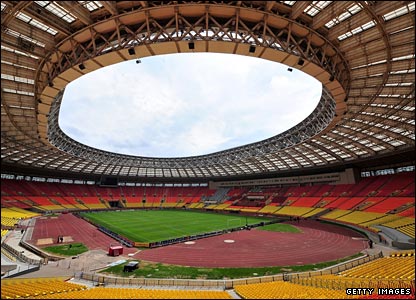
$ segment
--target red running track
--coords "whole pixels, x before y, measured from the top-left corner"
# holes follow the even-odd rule
[[[32,238],[29,242],[36,246],[39,239],[52,238],[54,245],[57,245],[57,237],[61,235],[65,237],[69,236],[73,238],[73,242],[80,242],[86,245],[91,250],[102,249],[107,251],[110,244],[119,244],[119,242],[100,231],[94,226],[86,221],[71,214],[61,214],[56,218],[39,218],[36,220],[35,227],[32,234]],[[124,249],[123,253],[126,254],[138,252],[136,248],[131,248],[123,247]],[[53,244],[46,244],[39,247],[51,246]]]
[[[367,243],[361,239],[352,239],[363,237],[358,233],[346,228],[314,221],[303,221],[299,223],[287,222],[301,229],[302,233],[290,233],[272,232],[255,229],[248,231],[244,230],[219,236],[196,240],[195,244],[189,245],[183,243],[152,249],[144,250],[133,256],[136,259],[180,265],[203,267],[257,267],[302,265],[334,260],[358,253],[367,247]],[[118,242],[106,235],[91,224],[70,214],[62,214],[57,218],[37,219],[30,243],[36,244],[39,239],[51,238],[55,244],[58,235],[71,236],[74,242],[83,242],[90,250],[101,249],[107,251],[109,245]],[[135,253],[138,249],[124,247],[124,254]],[[234,240],[234,243],[224,243],[225,239]]]
[[[150,261],[198,267],[258,267],[302,265],[334,260],[356,254],[367,247],[367,242],[361,239],[357,240],[352,238],[362,238],[362,236],[354,231],[333,225],[325,224],[315,221],[302,221],[298,223],[290,223],[301,229],[303,233],[286,233],[265,231],[257,229],[234,232],[224,235],[197,240],[191,245],[182,243],[143,251],[135,255],[134,258]],[[234,243],[225,243],[224,240],[234,240]]]

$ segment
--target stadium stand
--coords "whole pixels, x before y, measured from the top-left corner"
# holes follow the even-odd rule
[[[409,207],[398,213],[396,214],[404,217],[410,217],[415,216],[415,206],[413,205]]]
[[[295,275],[289,278],[288,281],[282,281],[241,285],[236,286],[235,290],[239,295],[245,299],[349,299],[345,292],[346,288],[358,288],[367,287],[376,289],[380,287],[401,288],[405,287],[414,289],[415,269],[414,270],[415,258],[415,254],[413,250],[404,252],[392,253],[391,256],[377,259],[339,273],[340,274],[322,275],[307,277],[299,277]]]
[[[97,287],[97,288],[90,289],[79,291],[71,291],[66,293],[54,294],[43,297],[45,299],[231,299],[231,297],[226,291],[214,291],[192,290],[172,290],[150,289],[116,288]]]
[[[86,286],[75,283],[67,282],[64,279],[40,278],[34,279],[8,279],[2,280],[1,291],[1,299],[8,299],[29,298],[34,299],[231,299],[230,294],[224,291],[196,290],[175,290],[124,288],[101,287],[89,288]]]
[[[291,206],[308,207],[313,207],[322,199],[319,197],[299,197],[298,200],[297,200],[292,203],[291,202]]]
[[[271,205],[267,205],[260,209],[258,212],[259,213],[271,214],[273,213],[281,207],[274,205],[276,204],[269,204]]]
[[[32,298],[46,298],[49,294],[53,298],[58,296],[58,294],[71,292],[72,291],[77,291],[86,289],[86,286],[67,282],[62,278],[59,279],[55,278],[36,278],[32,279],[2,279],[1,290],[1,298],[4,299]]]
[[[235,286],[235,292],[244,299],[345,299],[346,296],[344,291],[335,290],[305,286],[288,282],[275,281],[277,282],[262,283],[242,285]]]
[[[219,204],[204,205],[203,198],[203,192],[185,188],[172,190],[155,187],[146,191],[157,196],[148,196],[149,204],[158,205],[171,204],[164,207],[175,207],[180,201],[188,198],[189,202],[184,202],[188,208],[222,210],[236,210],[244,212],[253,212],[284,216],[299,216],[306,218],[324,213],[320,218],[348,224],[352,224],[378,232],[381,230],[373,226],[381,225],[398,230],[414,238],[414,198],[396,196],[386,197],[323,197],[309,196],[287,197],[282,206],[274,203],[267,205],[265,200],[262,207],[257,207],[232,205],[235,203],[244,203],[247,199],[237,199]],[[341,297],[338,290],[334,290],[333,286],[346,286],[350,284],[376,284],[365,281],[369,279],[388,280],[393,278],[410,279],[414,276],[414,268],[409,266],[414,256],[400,262],[394,272],[389,271],[381,272],[377,265],[373,266],[374,272],[366,271],[355,273],[348,273],[351,269],[342,274],[331,277],[327,275],[299,282],[273,282],[268,289],[286,295],[281,297],[293,298],[300,284],[310,297],[328,297],[332,298]],[[63,206],[85,209],[108,209],[101,197],[97,196],[54,196],[53,199]],[[98,288],[94,288],[83,291],[65,291],[59,289],[47,292],[41,292],[43,298],[93,298],[102,295]],[[236,287],[235,291],[242,295],[254,295],[258,298],[270,298],[273,293],[263,290],[262,284]],[[22,209],[9,207],[2,209],[2,214],[9,215],[19,218],[38,216],[39,214]],[[48,189],[45,184],[40,192],[33,183],[31,189],[44,194],[44,196],[29,196],[35,204],[46,203],[45,198],[51,199],[52,197],[45,192],[55,192],[57,187]],[[142,197],[132,196],[121,196],[125,201],[126,207],[133,207],[138,208],[145,207],[141,201]],[[194,298],[218,297],[220,295],[184,294],[178,294],[168,291],[167,293],[173,297],[185,298],[190,295]],[[124,289],[115,289],[114,293],[107,289],[108,295],[115,298],[132,296],[131,291],[124,291]],[[232,195],[242,197],[249,195],[255,197],[261,196],[262,190],[245,190],[245,195],[241,194],[241,190],[235,190]],[[276,187],[270,193],[266,193],[264,199],[270,198],[279,193],[280,188]],[[295,186],[290,190],[294,194],[305,194],[304,189],[297,190]],[[380,274],[377,278],[371,275],[364,277],[360,275],[353,276],[348,274],[365,274]],[[145,197],[144,189],[136,188],[135,191]],[[13,194],[24,194],[24,192],[15,187]],[[26,291],[25,295],[16,295],[20,298],[28,294],[27,289],[23,287],[20,291]],[[408,217],[393,213],[395,210],[412,217]],[[194,203],[194,193],[199,195],[198,201]],[[129,189],[119,188],[120,195]],[[378,266],[384,267],[382,260],[378,260]],[[59,184],[60,190],[64,190],[65,184]],[[50,208],[51,206],[34,205],[33,207],[43,207]],[[389,267],[393,265],[391,258],[387,263]],[[84,195],[92,193],[91,187],[88,192],[83,193]],[[189,197],[181,197],[186,191]],[[147,298],[147,294],[143,292],[142,298]],[[6,224],[6,219],[2,219],[2,223]],[[323,190],[327,191],[332,189],[328,187]],[[345,279],[352,277],[353,281]],[[165,203],[161,200],[170,201]],[[126,193],[132,195],[134,192]],[[7,186],[6,190],[11,190]],[[314,191],[322,190],[318,188]]]
[[[415,238],[415,219],[413,218],[404,217],[399,219],[380,224],[397,230],[402,232],[407,235],[408,235],[413,238]]]
[[[250,215],[268,214],[285,220],[292,216],[322,220],[364,230],[372,238],[374,232],[402,233],[411,238],[406,246],[414,246],[415,190],[414,80],[415,1],[191,1],[2,1],[2,177],[1,182],[2,236],[19,221],[52,212],[148,208],[181,208]],[[66,86],[78,78],[98,69],[122,62],[141,62],[138,58],[170,54],[193,55],[192,52],[210,52],[243,55],[280,63],[287,66],[289,72],[303,72],[317,79],[322,87],[322,95],[314,111],[295,126],[262,141],[192,157],[168,158],[146,157],[113,153],[82,144],[61,131],[58,120]],[[108,296],[117,298],[160,297],[199,298],[201,294],[156,291],[101,288],[73,291],[60,285],[69,283],[49,281],[11,283],[2,279],[2,298],[88,298]],[[367,278],[332,275],[297,282],[260,283],[238,287],[241,293],[251,298],[348,298],[338,292],[352,282],[362,285],[370,284]],[[414,279],[414,268],[406,271],[409,255],[397,254],[368,266],[365,272]],[[121,184],[117,187],[103,186],[107,177],[114,177]],[[251,100],[256,104],[262,96],[256,89]],[[284,123],[274,115],[270,115],[277,125]],[[391,284],[390,278],[380,278],[384,284]],[[227,296],[204,294],[203,298]],[[229,118],[240,117],[231,113]]]
[[[298,207],[286,206],[281,207],[281,208],[274,212],[274,214],[280,215],[295,216],[302,216],[306,214],[311,212],[315,208],[307,207]]]
[[[415,259],[414,252],[403,252],[407,255],[401,254],[394,254],[389,257],[385,257],[362,265],[346,271],[341,272],[339,276],[358,278],[385,279],[402,279],[415,280]]]
[[[399,208],[404,207],[410,207],[412,204],[414,208],[415,200],[415,198],[407,197],[403,197],[391,196],[393,197],[388,197],[384,198],[380,201],[369,207],[364,209],[365,211],[372,212],[387,213],[391,212],[396,213]],[[369,201],[373,201],[373,198],[368,198]]]
[[[10,207],[8,208],[3,208],[1,209],[1,213],[2,217],[6,217],[16,219],[24,219],[33,217],[41,215],[39,213],[35,213],[30,211],[15,207]]]

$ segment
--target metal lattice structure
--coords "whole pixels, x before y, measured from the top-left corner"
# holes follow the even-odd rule
[[[2,166],[10,170],[26,169],[32,172],[47,172],[59,174],[110,175],[129,178],[189,179],[234,178],[245,176],[266,175],[351,164],[382,157],[413,153],[415,149],[414,117],[415,101],[415,1],[409,1],[129,1],[1,1],[2,23],[1,156]],[[60,104],[67,84],[85,74],[108,65],[132,59],[169,53],[185,53],[190,52],[214,52],[246,55],[283,63],[317,78],[322,84],[322,97],[316,109],[301,123],[283,133],[266,140],[206,155],[178,158],[152,158],[111,153],[80,144],[64,134],[58,124]]]

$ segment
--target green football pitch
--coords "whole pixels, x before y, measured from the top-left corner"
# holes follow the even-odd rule
[[[172,210],[136,210],[132,211],[119,211],[105,212],[81,213],[82,216],[96,224],[104,227],[135,242],[154,242],[210,232],[228,229],[243,226],[247,223],[249,225],[271,220],[270,218],[250,217],[240,216],[229,214]]]

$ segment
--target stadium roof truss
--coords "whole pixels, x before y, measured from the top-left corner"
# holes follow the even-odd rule
[[[1,68],[1,164],[10,168],[26,167],[35,170],[130,177],[179,178],[226,178],[245,175],[266,174],[341,164],[415,149],[414,119],[415,99],[415,1],[148,1],[2,1]],[[168,53],[188,53],[193,52],[212,52],[238,54],[272,60],[300,70],[318,79],[322,84],[322,96],[315,110],[303,121],[294,127],[269,139],[207,155],[177,158],[156,158],[124,155],[104,151],[81,144],[63,133],[58,124],[60,104],[67,84],[85,74],[100,68],[123,61]]]

